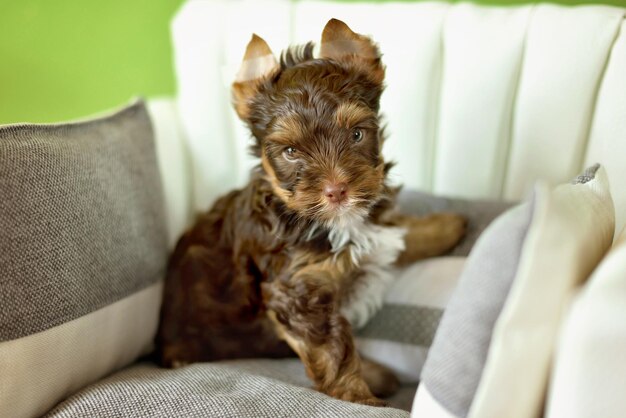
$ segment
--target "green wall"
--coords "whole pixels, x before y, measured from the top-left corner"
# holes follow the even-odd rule
[[[49,122],[82,116],[116,106],[137,94],[147,95],[173,94],[175,90],[168,23],[183,0],[0,0],[0,123],[25,122]]]
[[[0,0],[0,123],[27,122],[50,122],[79,117],[98,112],[125,102],[133,95],[153,96],[174,94],[175,90],[169,29],[169,22],[184,0]],[[626,6],[626,0],[556,0],[561,4],[602,3]],[[528,0],[475,0],[483,4],[524,4]]]

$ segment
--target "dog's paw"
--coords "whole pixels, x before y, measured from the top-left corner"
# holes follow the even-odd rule
[[[176,369],[184,367],[190,364],[189,362],[180,360],[173,360],[171,364],[171,368],[174,369]]]
[[[376,397],[368,397],[370,398],[358,399],[353,401],[353,402],[365,405],[379,407],[388,407],[389,403],[383,400]]]
[[[361,366],[361,373],[371,392],[378,397],[388,397],[396,393],[400,386],[400,382],[394,373],[387,368],[373,361],[363,358]]]
[[[405,250],[398,259],[397,265],[405,265],[427,257],[438,256],[447,252],[456,246],[465,235],[467,227],[467,220],[463,216],[453,213],[437,213],[422,218],[407,216],[404,217],[403,222],[399,225],[406,229],[405,242]]]
[[[334,398],[350,402],[355,403],[373,406],[389,406],[386,402],[373,395],[366,383],[360,376],[354,376],[354,379],[348,379],[349,385],[337,386],[331,389],[322,390],[322,392]]]
[[[438,240],[442,251],[448,251],[458,244],[465,235],[467,231],[467,219],[459,214],[451,213],[441,213],[432,216],[436,217],[440,226],[439,229]]]

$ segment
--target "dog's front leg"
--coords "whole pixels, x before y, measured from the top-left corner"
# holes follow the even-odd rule
[[[354,347],[350,324],[339,312],[339,298],[338,285],[321,271],[316,272],[309,268],[306,273],[296,274],[288,278],[280,278],[263,286],[263,295],[271,317],[276,325],[279,336],[285,340],[299,356],[304,363],[307,374],[313,381],[317,390],[338,399],[375,406],[383,406],[387,404],[373,395],[362,376],[360,359]]]
[[[400,255],[396,263],[401,266],[426,258],[440,255],[445,253],[452,249],[463,237],[466,231],[467,222],[465,218],[457,214],[451,213],[437,213],[423,217],[418,217],[410,215],[400,214],[395,214],[388,219],[385,223],[387,225],[404,227],[407,231],[405,238],[405,249]]]

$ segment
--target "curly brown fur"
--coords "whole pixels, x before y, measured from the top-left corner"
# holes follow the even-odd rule
[[[281,357],[298,354],[317,389],[339,399],[373,405],[384,404],[373,394],[388,395],[398,387],[397,379],[381,366],[359,360],[352,337],[352,327],[368,319],[382,302],[383,285],[391,278],[387,268],[396,261],[406,263],[445,252],[455,245],[464,232],[464,223],[457,215],[439,215],[421,220],[393,212],[396,190],[385,183],[390,166],[381,155],[383,139],[378,105],[383,88],[384,68],[377,48],[370,39],[351,31],[344,23],[333,19],[324,28],[319,58],[313,58],[312,44],[286,51],[278,63],[265,42],[254,34],[233,87],[234,108],[256,138],[252,151],[261,160],[246,187],[220,198],[210,211],[200,216],[194,226],[181,238],[170,261],[157,340],[159,359],[164,366],[173,367],[192,362],[248,357]]]

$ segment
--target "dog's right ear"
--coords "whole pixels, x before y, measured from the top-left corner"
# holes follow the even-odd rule
[[[329,20],[323,30],[320,48],[320,56],[323,58],[328,58],[349,63],[359,68],[365,69],[372,79],[372,80],[381,85],[384,78],[384,67],[380,59],[381,55],[377,45],[368,37],[354,32],[342,21],[333,18]]]
[[[232,86],[233,103],[236,111],[241,119],[247,120],[250,112],[250,105],[251,99],[255,96],[262,81],[272,76],[280,69],[280,65],[267,44],[264,40],[254,33],[247,46],[243,61]]]

